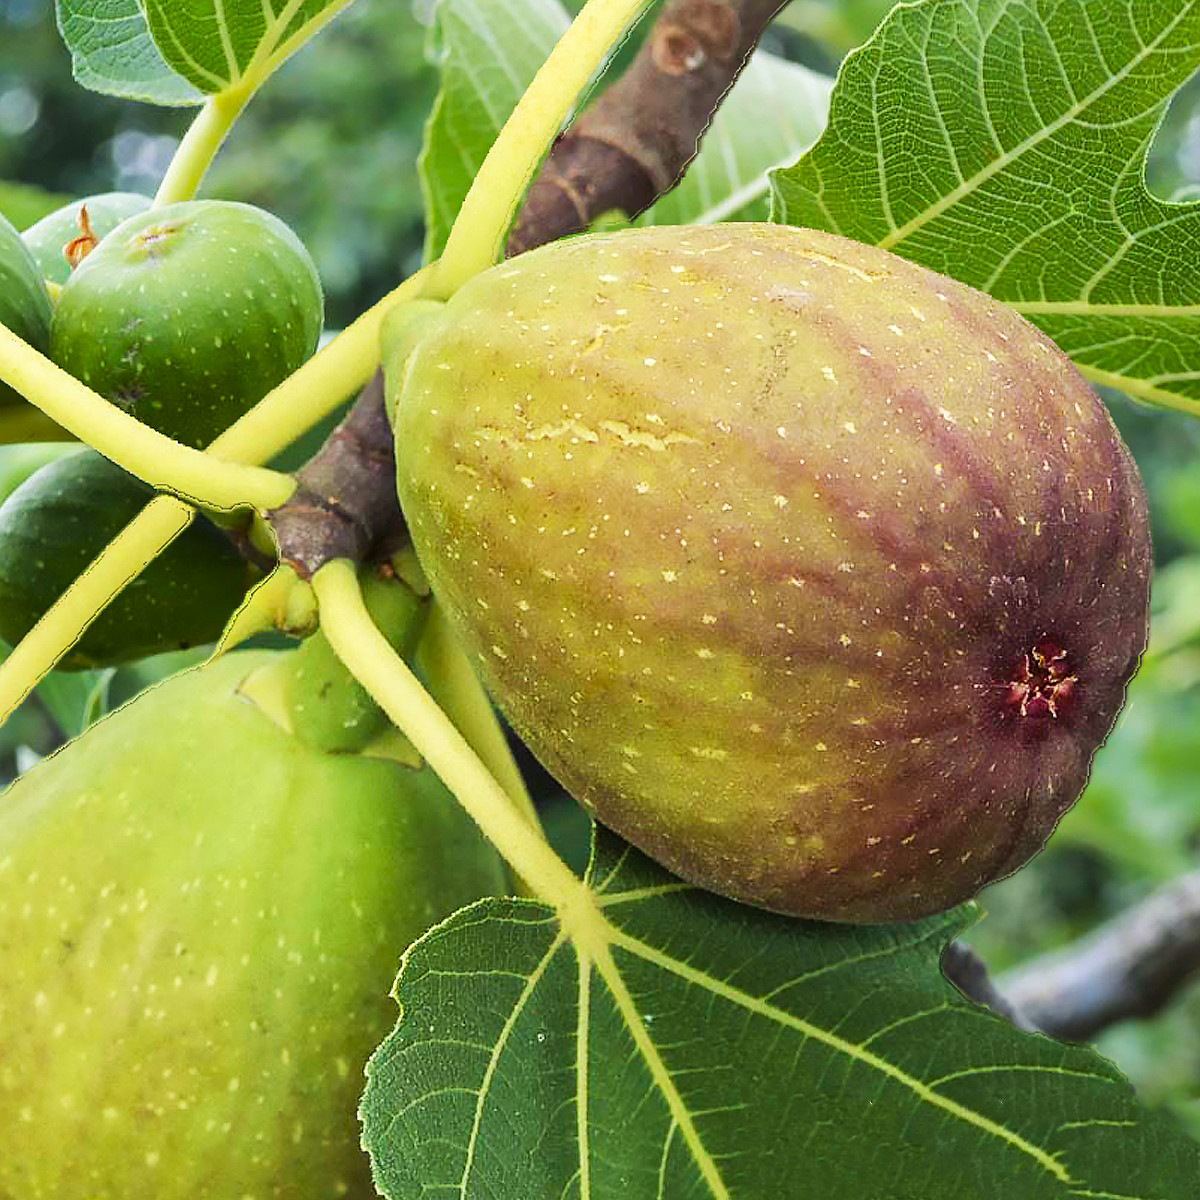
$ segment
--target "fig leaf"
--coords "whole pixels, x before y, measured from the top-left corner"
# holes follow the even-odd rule
[[[962,997],[937,970],[941,948],[970,921],[970,909],[900,927],[848,928],[778,918],[688,887],[612,835],[598,829],[589,877],[596,904],[577,943],[539,903],[488,899],[458,914],[410,950],[397,983],[400,1022],[370,1061],[363,1107],[365,1138],[383,1195],[396,1200],[439,1190],[506,1200],[556,1196],[707,1196],[736,1200],[885,1197],[889,1200],[963,1200],[1002,1195],[1025,1200],[1067,1200],[1086,1195],[1148,1200],[1193,1200],[1200,1148],[1162,1114],[1143,1111],[1114,1067],[1093,1050],[1023,1033]]]
[[[1200,4],[1115,0],[1102,6],[1054,0],[979,0],[898,5],[867,45],[848,58],[833,94],[829,129],[804,160],[774,175],[774,220],[827,230],[883,247],[1010,303],[1052,338],[1092,382],[1125,390],[1143,402],[1200,413],[1200,238],[1200,203],[1166,203],[1147,191],[1145,156],[1170,98],[1200,65]]]

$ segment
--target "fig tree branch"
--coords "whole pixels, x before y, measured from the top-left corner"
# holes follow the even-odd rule
[[[586,109],[556,144],[534,181],[519,212],[506,250],[509,256],[581,230],[602,213],[617,208],[632,216],[672,189],[695,154],[714,113],[742,69],[770,21],[787,0],[668,0],[629,69]],[[382,413],[382,380],[378,371],[342,427],[347,437],[332,436],[301,472],[298,494],[268,517],[279,540],[281,557],[307,579],[322,563],[348,555],[358,562],[370,550],[370,530],[393,526],[398,517],[394,496],[394,465],[390,432]]]
[[[1018,1028],[1030,1032],[1035,1031],[1037,1027],[997,989],[990,977],[986,966],[973,949],[964,943],[956,940],[947,945],[941,957],[941,967],[946,977],[967,997],[988,1008]]]
[[[1200,970],[1200,872],[1199,868],[1170,883],[1073,945],[1030,962],[1004,977],[998,986],[1010,1004],[1037,1028],[1053,1036],[1072,1041],[1086,1040],[1120,1021],[1156,1015]]]
[[[346,418],[333,430],[317,454],[297,474],[297,490],[286,504],[267,515],[279,542],[280,560],[293,567],[301,578],[309,580],[321,564],[343,557],[359,564],[382,540],[396,541],[403,537],[403,522],[395,490],[395,463],[391,433],[384,407],[382,373],[377,370]]]
[[[713,114],[740,73],[765,30],[787,0],[669,0],[628,69],[586,109],[556,143],[528,193],[507,242],[509,257],[588,227],[602,213],[616,209],[634,217],[675,186],[696,154]]]

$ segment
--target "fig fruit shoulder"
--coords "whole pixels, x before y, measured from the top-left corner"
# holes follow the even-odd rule
[[[460,906],[508,886],[503,866],[450,795],[421,762],[322,752],[295,737],[240,690],[253,672],[288,661],[292,651],[238,651],[144,693],[15,782],[0,807],[0,1075],[0,1195],[32,1200],[104,1200],[375,1197],[355,1115],[366,1059],[397,1019],[389,992],[405,946]]]
[[[323,299],[316,268],[300,240],[281,220],[261,209],[239,202],[200,200],[165,206],[129,217],[108,233],[69,276],[56,303],[51,326],[50,355],[60,366],[146,424],[192,447],[205,446],[307,359],[316,349],[323,323]]]
[[[15,645],[120,530],[153,498],[155,491],[94,451],[85,449],[45,464],[26,478],[0,505],[0,637]],[[182,649],[214,641],[258,574],[225,534],[201,515],[101,612],[59,666],[76,669],[114,665],[167,650]]]
[[[1093,754],[1112,726],[1145,642],[1150,558],[1144,495],[1135,467],[1102,405],[1066,357],[1033,327],[993,299],[882,251],[808,229],[748,224],[625,231],[559,242],[500,265],[465,284],[408,352],[387,363],[402,506],[425,569],[501,708],[543,763],[598,819],[687,879],[743,901],[807,917],[870,922],[907,919],[951,907],[1033,856],[1085,784]]]

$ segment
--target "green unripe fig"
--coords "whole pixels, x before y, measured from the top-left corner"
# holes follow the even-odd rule
[[[35,472],[50,463],[83,452],[83,444],[55,442],[10,443],[0,446],[0,505],[19,486]]]
[[[21,236],[7,219],[0,215],[0,323],[44,354],[50,344],[51,307],[48,293],[37,266]],[[0,405],[24,404],[24,398],[6,384],[0,382]]]
[[[425,570],[499,704],[539,758],[598,819],[687,879],[746,902],[808,917],[871,923],[907,919],[949,908],[1033,856],[1084,786],[1094,752],[1111,728],[1146,640],[1150,556],[1145,501],[1137,471],[1103,407],[1069,361],[1037,330],[991,298],[879,250],[811,230],[748,224],[646,229],[577,238],[515,258],[466,283],[404,361],[390,361],[401,503]]]
[[[136,193],[118,191],[98,194],[74,201],[52,212],[23,231],[21,235],[44,278],[55,284],[64,285],[72,270],[65,253],[67,247],[78,241],[85,233],[83,213],[86,209],[86,224],[97,241],[102,238],[122,221],[149,208],[151,201],[149,197]]]
[[[238,689],[248,674],[290,651],[238,651],[144,693],[13,784],[0,805],[0,1178],[0,1196],[32,1200],[236,1200],[307,1200],[375,1197],[356,1119],[365,1061],[397,1019],[390,988],[406,945],[458,907],[508,885],[498,857],[428,769],[413,761],[324,753],[291,736]]]
[[[60,366],[143,422],[191,447],[206,445],[305,361],[317,347],[323,320],[322,294],[315,266],[297,236],[275,216],[243,203],[208,200],[169,205],[127,218],[106,235],[70,275],[54,308],[49,353]]]
[[[153,498],[154,491],[90,449],[54,461],[33,473],[0,504],[0,637],[15,645],[117,533]],[[159,652],[206,644],[216,639],[258,574],[222,532],[204,517],[199,517],[98,616],[60,666],[77,669],[113,665]]]

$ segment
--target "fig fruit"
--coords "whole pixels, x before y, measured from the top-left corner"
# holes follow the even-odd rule
[[[95,238],[100,239],[125,219],[148,209],[152,203],[149,197],[132,192],[109,192],[90,196],[65,205],[44,217],[23,231],[21,235],[43,277],[53,283],[63,285],[72,271],[65,253],[66,249],[85,234],[83,212],[85,208],[87,224]]]
[[[462,905],[508,886],[501,863],[448,793],[420,761],[326,752],[296,738],[240,690],[255,671],[297,658],[292,651],[238,651],[144,693],[14,783],[0,808],[0,1196],[23,1200],[204,1200],[375,1197],[355,1118],[366,1059],[397,1019],[389,993],[403,950],[421,933]]]
[[[154,497],[153,490],[92,450],[87,449],[53,461],[35,471],[0,504],[0,636],[15,645],[117,533]],[[113,665],[167,650],[182,649],[214,641],[258,574],[223,532],[204,517],[200,516],[98,616],[59,666],[76,669]]]
[[[21,236],[8,220],[0,214],[0,323],[42,352],[48,349],[51,323],[51,306],[48,293],[37,266]],[[24,398],[6,384],[0,382],[0,405],[25,404]]]
[[[70,275],[54,308],[49,354],[64,369],[148,425],[191,447],[206,445],[306,360],[316,349],[323,322],[322,294],[315,266],[299,239],[282,221],[259,208],[236,202],[208,200],[177,203],[129,217],[106,235]]]
[[[636,230],[559,242],[496,267],[463,286],[409,354],[389,361],[401,502],[424,567],[500,706],[543,763],[598,819],[685,878],[753,905],[816,918],[869,923],[908,919],[951,907],[1034,855],[1085,784],[1093,754],[1112,726],[1146,639],[1150,556],[1143,486],[1104,408],[1071,364],[1039,331],[989,297],[881,251],[816,231],[751,224]]]
[[[27,479],[38,470],[50,463],[81,452],[85,448],[79,443],[45,442],[13,443],[0,446],[0,504]]]

